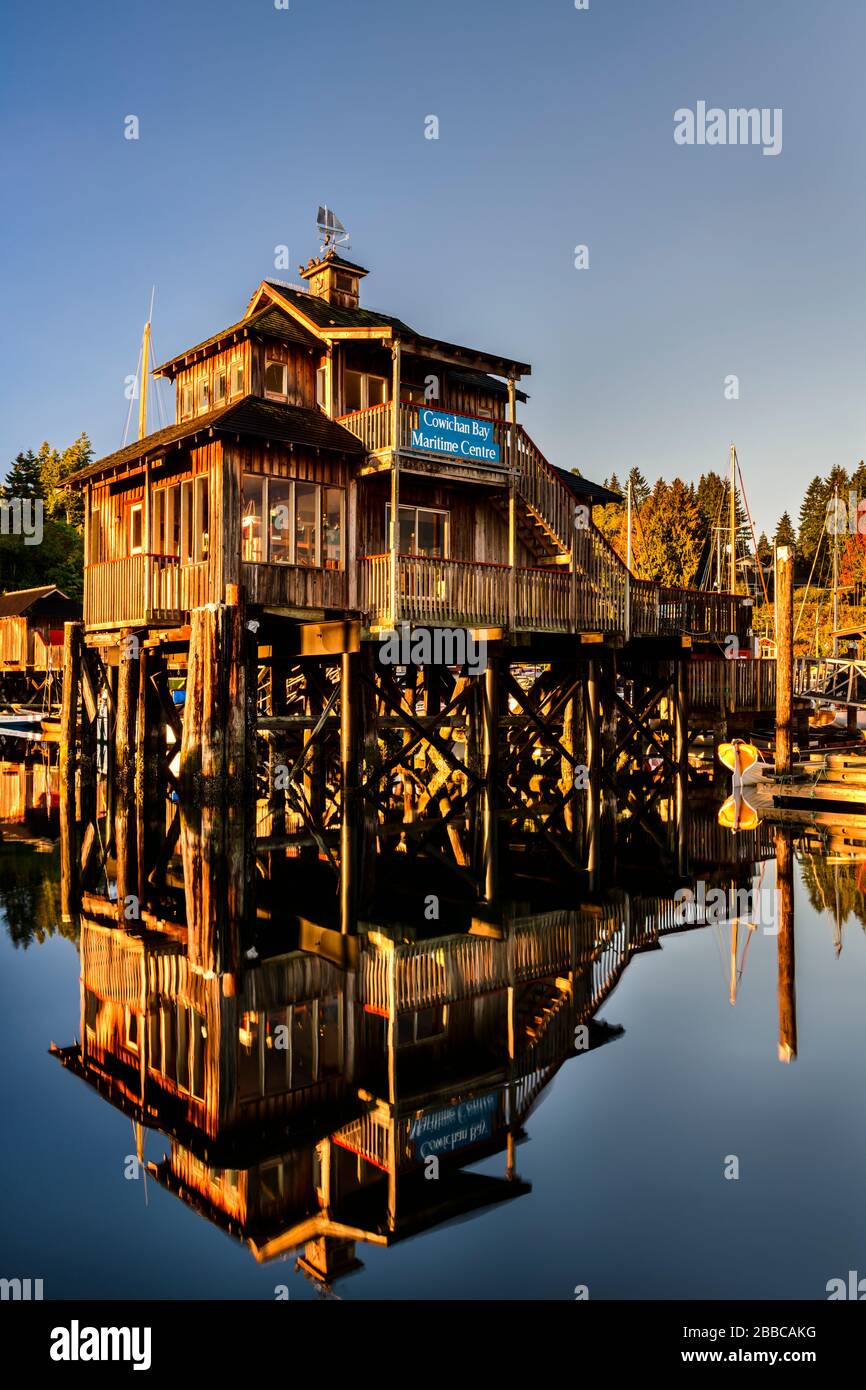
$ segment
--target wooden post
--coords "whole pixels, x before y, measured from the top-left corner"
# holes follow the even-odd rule
[[[792,766],[792,696],[793,674],[793,590],[794,546],[783,546],[777,548],[777,662],[776,685],[776,739],[775,770],[777,775],[790,775]]]
[[[688,655],[676,662],[675,702],[675,740],[676,784],[675,813],[678,874],[685,875],[687,868],[687,827],[688,743],[688,684],[687,679]]]
[[[516,482],[517,460],[517,437],[515,380],[513,376],[508,377],[509,427],[509,500],[508,523],[508,561],[509,567],[508,590],[508,615],[509,629],[513,631],[516,617],[516,511],[517,499]]]
[[[795,977],[793,851],[790,830],[780,827],[775,834],[776,868],[777,932],[779,1036],[778,1053],[780,1062],[789,1063],[797,1057]]]
[[[401,342],[397,338],[392,345],[392,439],[391,457],[392,463],[391,486],[390,565],[390,625],[395,627],[398,620],[399,587],[398,566],[399,540],[399,502],[400,434],[401,422],[400,405],[401,357]]]
[[[496,770],[498,744],[498,659],[488,654],[488,663],[483,678],[479,704],[481,717],[481,751],[483,783],[482,790],[482,844],[484,887],[484,898],[487,903],[494,901],[496,889],[497,859]]]
[[[587,832],[586,863],[591,889],[596,887],[598,866],[599,818],[599,698],[598,665],[595,657],[588,660],[585,687],[585,735],[587,770]]]
[[[348,934],[355,926],[356,877],[357,813],[358,759],[356,707],[358,691],[358,670],[360,658],[358,653],[343,652],[341,658],[340,721],[341,805],[340,895],[341,933]]]
[[[120,634],[119,654],[117,714],[115,729],[115,775],[118,800],[126,800],[131,796],[134,782],[137,715],[140,683],[139,639],[128,629],[124,629]]]
[[[60,820],[61,842],[61,912],[64,921],[71,921],[77,908],[78,874],[78,860],[75,808],[76,731],[80,678],[81,644],[81,624],[68,622],[64,626],[63,671],[63,692],[60,737]]]

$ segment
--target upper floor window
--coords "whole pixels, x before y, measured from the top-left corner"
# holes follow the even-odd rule
[[[287,395],[287,364],[277,360],[267,360],[265,368],[265,392],[267,396],[276,397],[285,400]]]
[[[347,370],[344,375],[344,413],[386,403],[388,396],[386,378],[370,374]]]
[[[187,418],[193,414],[193,389],[191,384],[184,384],[181,389],[180,398],[181,419]]]
[[[447,557],[448,537],[448,512],[440,510],[400,505],[399,510],[399,524],[398,553],[435,558]],[[386,543],[390,544],[390,504],[386,504]]]
[[[344,492],[342,488],[254,474],[244,474],[242,505],[242,559],[247,562],[282,563],[314,568],[342,569],[344,561]]]
[[[143,508],[141,503],[137,503],[130,506],[129,519],[129,555],[141,554],[143,550]]]
[[[200,377],[196,384],[196,412],[201,413],[207,411],[210,406],[210,389],[209,382],[207,377]]]
[[[225,401],[227,388],[227,374],[225,366],[217,366],[214,373],[214,401],[215,405],[219,405]]]
[[[323,366],[316,371],[316,400],[318,405],[323,409],[327,409],[327,369]]]
[[[232,361],[230,369],[230,393],[232,396],[243,394],[244,388],[244,366],[242,358],[237,358]]]

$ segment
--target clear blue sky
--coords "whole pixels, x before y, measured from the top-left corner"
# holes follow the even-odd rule
[[[725,467],[729,442],[736,440],[757,522],[769,529],[784,508],[795,511],[808,478],[864,456],[864,56],[866,7],[862,0],[592,0],[584,13],[567,0],[292,0],[287,12],[264,0],[150,0],[146,5],[46,0],[5,9],[1,91],[4,216],[0,225],[0,280],[7,332],[0,428],[0,466],[46,438],[61,447],[86,428],[100,455],[119,445],[125,417],[124,378],[134,370],[151,284],[156,282],[155,348],[162,359],[240,317],[255,285],[273,270],[274,245],[289,244],[293,268],[315,250],[315,208],[326,201],[349,226],[354,257],[370,267],[364,302],[398,314],[422,331],[516,356],[534,364],[524,421],[551,460],[598,479],[638,463],[650,479]],[[774,159],[751,147],[679,147],[673,142],[674,111],[703,100],[711,106],[783,108],[783,151]],[[740,401],[724,400],[724,377],[740,376]],[[590,246],[590,269],[573,269],[574,246]],[[122,138],[128,114],[140,117],[140,140]],[[440,140],[424,139],[424,118],[439,117]]]

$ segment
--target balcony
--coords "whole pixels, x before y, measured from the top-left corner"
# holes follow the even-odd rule
[[[208,561],[182,565],[177,557],[141,553],[127,557],[86,565],[84,573],[84,621],[89,628],[131,626],[152,622],[179,623],[184,613],[208,602]]]
[[[508,468],[510,427],[507,421],[485,419],[479,423],[492,427],[492,441],[498,447],[499,457],[497,461],[490,461],[467,454],[449,454],[420,447],[418,435],[420,411],[439,407],[415,403],[402,403],[399,408],[399,453],[414,461],[419,470],[492,482],[504,482]],[[393,449],[393,405],[390,402],[351,412],[336,419],[361,440],[371,461],[369,467],[373,469],[390,467],[390,455]],[[473,440],[466,439],[467,448],[472,448]]]

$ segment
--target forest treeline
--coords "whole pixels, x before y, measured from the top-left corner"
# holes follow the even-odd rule
[[[696,485],[675,477],[670,483],[660,478],[652,488],[636,466],[622,480],[614,473],[605,485],[622,496],[622,501],[593,509],[596,523],[623,559],[627,553],[627,486],[632,485],[632,559],[635,575],[670,585],[712,586],[721,570],[722,587],[727,588],[730,491],[729,479],[714,471],[702,474]],[[760,590],[756,558],[766,578],[772,567],[773,545],[795,544],[797,553],[796,581],[826,584],[832,553],[832,517],[837,517],[840,583],[861,589],[866,581],[866,464],[861,460],[851,473],[838,466],[811,480],[802,498],[795,523],[789,510],[782,512],[771,535],[763,531],[756,534],[739,486],[735,493],[735,520],[740,588],[746,574]],[[856,508],[863,501],[861,534]]]
[[[43,503],[42,543],[27,544],[6,525],[0,531],[0,592],[55,584],[71,598],[82,598],[83,589],[83,495],[70,484],[70,477],[93,460],[94,452],[87,434],[83,432],[71,445],[61,450],[54,449],[46,440],[35,454],[32,449],[19,453],[10,466],[0,490],[0,502],[17,499]]]

